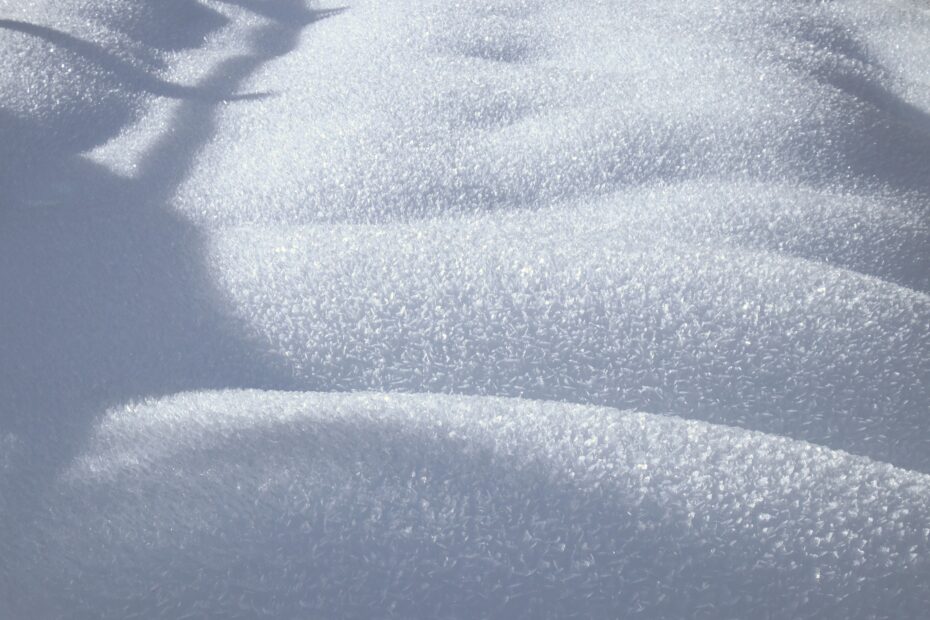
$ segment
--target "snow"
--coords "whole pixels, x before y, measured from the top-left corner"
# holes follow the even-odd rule
[[[784,438],[672,417],[557,403],[487,397],[230,391],[186,394],[112,410],[95,432],[86,451],[50,490],[55,507],[38,519],[36,543],[46,550],[22,568],[38,599],[51,608],[97,617],[312,617],[435,616],[556,617],[741,617],[773,611],[773,617],[918,617],[926,600],[930,544],[926,532],[930,477],[863,458]]]
[[[930,387],[930,300],[925,294],[873,277],[772,251],[743,249],[726,230],[721,244],[697,244],[698,235],[713,240],[712,225],[687,225],[683,240],[653,235],[677,224],[675,207],[654,211],[650,196],[638,195],[636,208],[614,202],[566,215],[563,210],[381,227],[341,225],[229,230],[215,236],[208,247],[233,316],[253,334],[255,346],[314,389],[370,389],[491,394],[601,404],[681,415],[789,435],[927,471],[930,464],[930,429],[926,413]],[[727,216],[699,199],[700,215],[678,215],[684,221]],[[792,240],[809,252],[800,233]]]
[[[473,616],[917,618],[930,602],[930,484],[930,8],[923,0],[744,1],[354,0],[344,3],[291,0],[0,0],[0,416],[0,617],[426,617]]]

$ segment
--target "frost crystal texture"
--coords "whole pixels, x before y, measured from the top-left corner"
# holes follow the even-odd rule
[[[656,0],[422,0],[0,0],[0,420],[0,618],[567,618],[923,618],[930,604],[930,9],[924,0]]]

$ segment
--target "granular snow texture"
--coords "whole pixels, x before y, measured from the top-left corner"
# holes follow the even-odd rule
[[[930,478],[870,460],[784,438],[676,418],[586,406],[484,397],[226,391],[178,396],[112,411],[96,431],[87,450],[49,491],[55,502],[39,520],[37,541],[50,559],[27,574],[48,606],[94,617],[375,617],[670,617],[852,617],[877,614],[917,618],[928,600]]]
[[[930,7],[922,0],[662,0],[651,2],[616,0],[348,0],[0,0],[0,618],[362,617],[923,618],[930,603],[930,52]]]

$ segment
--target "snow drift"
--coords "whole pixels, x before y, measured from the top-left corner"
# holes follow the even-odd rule
[[[930,600],[928,481],[930,460],[930,12],[918,1],[573,2],[522,0],[305,2],[301,0],[0,0],[0,209],[0,615],[19,617],[569,616],[606,617],[920,617]]]
[[[928,477],[800,442],[670,417],[562,404],[505,399],[373,394],[341,395],[234,391],[183,395],[114,410],[102,422],[86,450],[48,492],[55,500],[39,520],[36,541],[46,552],[23,567],[36,598],[53,609],[97,617],[379,617],[489,616],[500,617],[785,617],[918,616],[928,599]]]

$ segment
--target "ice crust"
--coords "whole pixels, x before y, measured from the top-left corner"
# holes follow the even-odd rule
[[[925,1],[627,0],[351,0],[0,0],[0,618],[365,617],[751,617],[922,618],[930,602],[930,93],[930,10]]]
[[[929,601],[930,483],[927,476],[803,442],[678,418],[587,406],[487,397],[386,394],[327,394],[231,391],[185,394],[113,410],[100,424],[86,449],[49,492],[55,502],[39,520],[41,555],[30,560],[27,575],[50,605],[102,618],[167,617],[484,617],[766,617],[781,618],[918,617]]]

